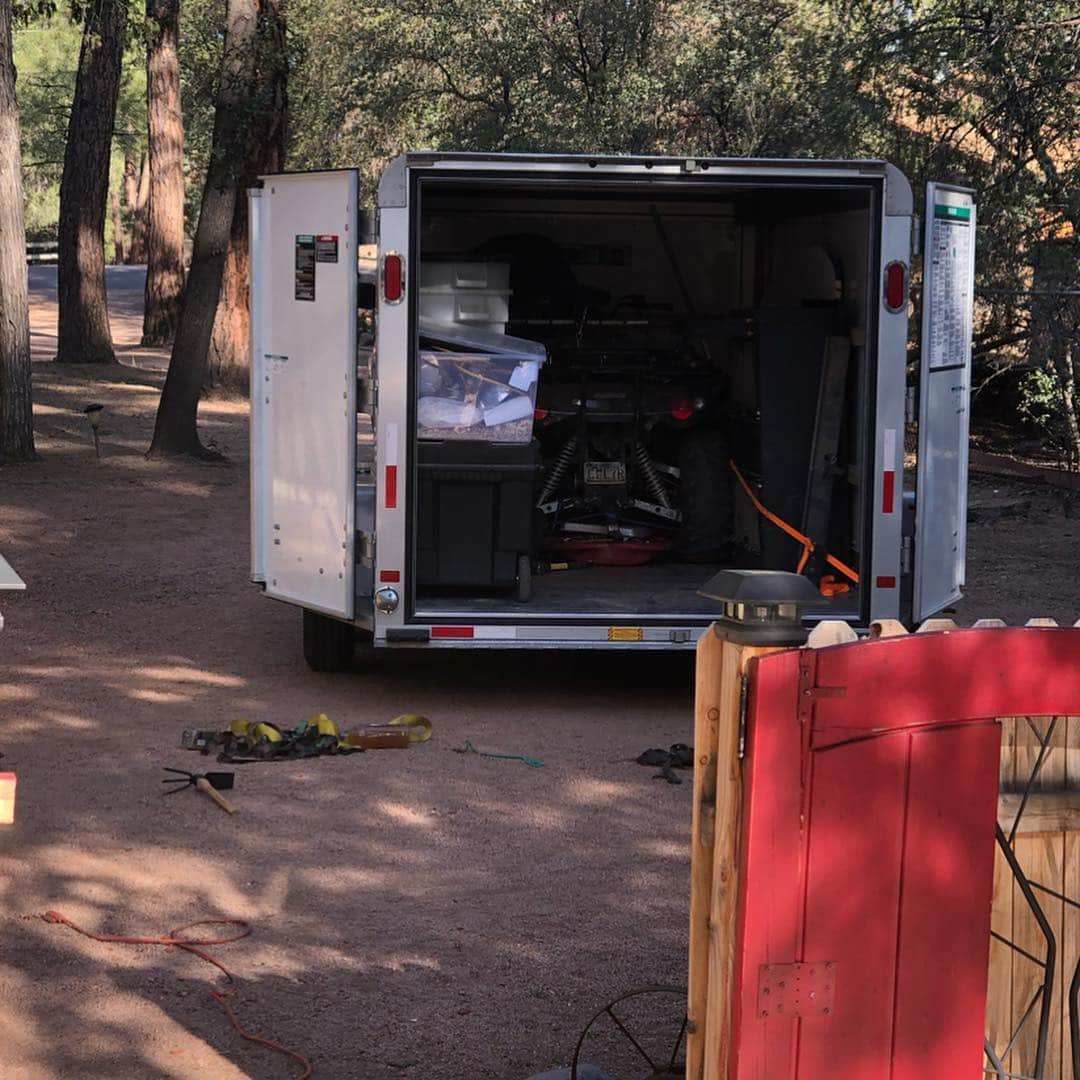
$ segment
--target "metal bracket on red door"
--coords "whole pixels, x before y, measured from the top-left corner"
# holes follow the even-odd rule
[[[774,1015],[792,1018],[827,1017],[834,1013],[837,965],[830,961],[803,962],[764,964],[760,966],[758,1001],[758,1015],[763,1018]]]

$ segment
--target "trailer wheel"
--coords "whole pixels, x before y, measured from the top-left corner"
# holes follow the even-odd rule
[[[320,672],[340,672],[350,667],[354,657],[355,631],[351,624],[309,610],[303,609],[303,651],[305,660],[312,670]]]
[[[680,447],[680,504],[683,517],[683,527],[680,549],[681,558],[690,562],[720,562],[729,557],[734,529],[733,503],[728,445],[721,430],[713,428],[695,428],[684,435]]]
[[[531,600],[532,588],[532,571],[531,556],[524,554],[518,557],[515,595],[515,599],[522,604]]]

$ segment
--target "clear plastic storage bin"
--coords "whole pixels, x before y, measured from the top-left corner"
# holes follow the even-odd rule
[[[470,351],[421,349],[417,385],[417,430],[419,439],[480,440],[494,442],[527,443],[531,440],[539,374],[543,358],[526,352],[485,353]]]

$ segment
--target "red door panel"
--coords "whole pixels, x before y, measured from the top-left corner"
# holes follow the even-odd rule
[[[892,1039],[893,999],[905,803],[908,767],[908,737],[894,736],[852,742],[812,754],[810,764],[810,804],[804,940],[799,960],[833,962],[836,976],[835,1010],[828,1015],[801,1020],[798,1077],[843,1077],[847,1080],[881,1080],[880,1062],[889,1060]]]
[[[987,662],[1004,643],[1050,661],[1047,639],[997,638],[985,631],[772,654],[752,662],[748,709],[731,1055],[728,1077],[741,1080],[893,1080],[976,1075],[981,1067],[1001,727],[968,707],[991,717],[1025,712],[1023,702],[1058,706],[1057,697],[1024,671],[1010,691],[1008,653],[1000,655],[997,676]],[[1080,659],[1080,634],[1066,631],[1060,641],[1069,658]]]
[[[898,930],[895,1038],[891,1077],[895,1080],[921,1080],[928,1076],[976,1077],[982,1068],[989,953],[1000,742],[998,725],[963,725],[912,735],[912,765],[910,773],[902,873],[903,893]]]

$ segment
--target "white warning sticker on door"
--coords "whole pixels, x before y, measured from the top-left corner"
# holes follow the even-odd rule
[[[932,214],[924,266],[925,303],[930,306],[929,335],[923,345],[928,351],[929,370],[963,366],[969,361],[972,330],[974,235],[974,207],[971,195],[938,189],[934,193],[933,205],[927,208],[928,215]]]

